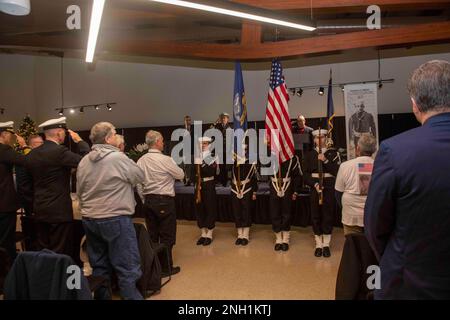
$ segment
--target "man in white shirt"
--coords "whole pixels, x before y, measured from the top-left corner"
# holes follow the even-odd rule
[[[335,187],[338,204],[342,207],[342,221],[344,228],[344,234],[355,233],[364,233],[364,209],[374,162],[372,157],[375,152],[377,147],[376,140],[370,133],[365,133],[360,136],[356,150],[357,158],[348,161],[341,164],[337,177]]]
[[[139,192],[141,196],[145,198],[144,203],[147,227],[152,241],[156,243],[161,243],[166,245],[169,250],[169,265],[165,271],[163,267],[163,274],[171,270],[171,274],[175,274],[180,271],[180,267],[173,267],[172,249],[176,242],[176,230],[175,193],[174,184],[176,180],[182,180],[184,177],[184,172],[175,162],[172,158],[163,154],[164,146],[164,140],[161,133],[151,130],[146,133],[146,143],[149,147],[149,152],[138,160],[137,165],[145,172],[145,179],[143,185],[139,187]]]

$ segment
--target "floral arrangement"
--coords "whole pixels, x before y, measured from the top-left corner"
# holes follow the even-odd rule
[[[128,153],[127,151],[127,156],[134,161],[137,162],[142,156],[148,152],[148,148],[149,149],[147,144],[143,143],[144,144],[139,144],[134,146]]]

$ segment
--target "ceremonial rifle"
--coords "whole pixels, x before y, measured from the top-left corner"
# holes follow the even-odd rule
[[[319,184],[319,188],[320,190],[318,196],[319,194],[319,205],[323,205],[323,190],[322,192],[323,186],[323,178],[324,174],[323,169],[323,164],[321,160],[319,158],[318,160],[318,168]],[[322,145],[321,147],[322,140],[321,129],[319,126],[319,133],[318,140],[319,138],[318,153],[319,155],[322,154]]]
[[[201,202],[201,184],[202,180],[201,175],[201,164],[196,164],[196,165],[197,185],[195,199],[196,204],[202,203]]]

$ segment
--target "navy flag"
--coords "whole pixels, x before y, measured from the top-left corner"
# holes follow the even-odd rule
[[[328,94],[327,109],[328,129],[328,136],[331,137],[332,131],[334,127],[333,122],[335,115],[334,111],[334,107],[332,91],[332,71],[330,68],[330,77],[328,87]]]
[[[240,130],[236,134],[234,151],[242,156],[242,152],[237,152],[242,144],[244,142],[245,134],[248,128],[247,117],[247,112],[246,99],[243,79],[241,66],[239,60],[235,64],[235,79],[234,84],[233,107],[233,122],[234,130]]]

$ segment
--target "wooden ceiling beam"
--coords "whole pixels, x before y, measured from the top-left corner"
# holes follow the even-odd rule
[[[355,32],[335,35],[314,37],[294,40],[246,45],[231,44],[227,45],[200,43],[137,42],[130,39],[123,39],[103,48],[109,51],[124,54],[149,55],[211,59],[230,60],[239,59],[246,60],[269,59],[275,57],[289,57],[315,53],[323,53],[338,50],[343,50],[391,45],[404,45],[446,40],[450,40],[450,21],[386,29]]]
[[[261,43],[262,32],[262,28],[261,24],[254,23],[246,21],[245,20],[242,24],[241,41],[241,45],[246,46],[250,46],[257,45]]]
[[[450,21],[440,22],[377,30],[354,32],[341,34],[275,42],[257,43],[255,39],[256,31],[246,31],[243,44],[216,44],[192,42],[162,42],[141,40],[123,36],[111,38],[106,36],[101,37],[97,49],[98,54],[107,53],[140,56],[156,56],[227,60],[239,59],[244,60],[254,60],[269,59],[275,57],[290,57],[316,53],[325,53],[340,50],[397,45],[410,45],[430,42],[450,40]],[[15,47],[20,46],[54,48],[65,50],[85,50],[86,38],[54,36],[50,37],[28,36],[18,36],[16,37],[0,37],[0,46],[7,47]]]
[[[338,1],[334,0],[313,0],[313,9],[344,7],[366,7],[375,4],[380,6],[401,5],[421,5],[444,4],[450,4],[450,0],[376,0],[378,1],[370,0],[342,0]],[[230,0],[233,2],[266,9],[275,10],[311,9],[311,0],[282,0],[284,1],[276,0]]]

